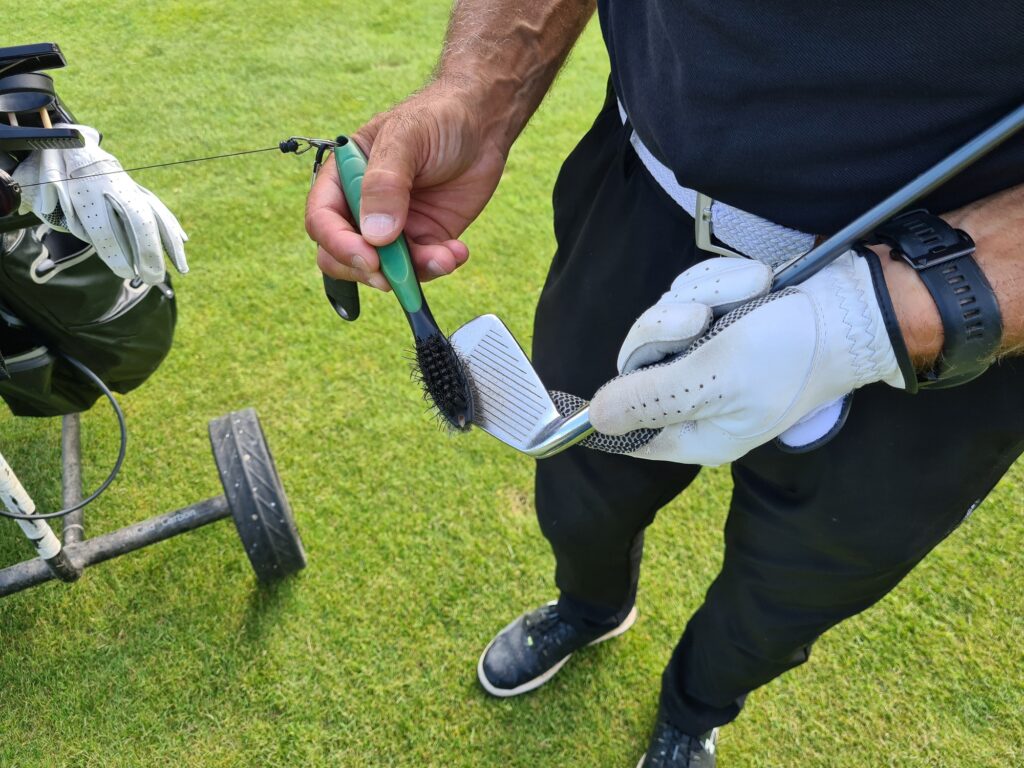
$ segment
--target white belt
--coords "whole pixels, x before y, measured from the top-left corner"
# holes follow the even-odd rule
[[[743,255],[756,258],[774,267],[808,251],[814,246],[815,236],[782,226],[755,215],[714,200],[692,189],[680,185],[671,170],[656,158],[642,142],[634,129],[631,134],[630,141],[643,165],[662,189],[695,220],[698,248],[725,255]],[[731,251],[713,244],[711,235],[735,250]],[[625,125],[627,116],[620,100],[618,107],[621,120]]]

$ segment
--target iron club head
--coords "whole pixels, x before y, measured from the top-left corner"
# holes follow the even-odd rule
[[[594,431],[589,420],[589,409],[586,404],[567,416],[562,416],[519,343],[500,319],[493,315],[483,315],[472,320],[455,331],[450,340],[467,369],[475,400],[473,423],[497,439],[523,453],[540,459],[551,456],[583,440]]]

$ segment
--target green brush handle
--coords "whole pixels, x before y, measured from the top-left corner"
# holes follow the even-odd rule
[[[405,311],[410,314],[418,312],[423,304],[423,296],[413,268],[405,236],[402,234],[393,242],[377,249],[380,258],[381,270],[391,285],[399,302]],[[355,142],[345,136],[340,136],[336,139],[338,144],[334,151],[336,163],[345,197],[354,217],[358,222],[361,199],[361,189],[367,163],[366,158]]]

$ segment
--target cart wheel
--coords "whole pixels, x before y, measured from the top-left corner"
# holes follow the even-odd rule
[[[210,421],[209,431],[214,457],[237,530],[258,580],[265,583],[277,580],[301,570],[306,564],[305,554],[291,510],[255,411],[250,408]]]

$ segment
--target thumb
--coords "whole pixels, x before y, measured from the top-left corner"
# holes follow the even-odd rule
[[[670,291],[662,298],[661,302],[700,302],[712,308],[715,317],[720,317],[729,311],[769,292],[772,286],[773,274],[767,265],[757,260],[743,257],[717,257],[699,263],[684,272],[674,280]]]
[[[394,128],[392,122],[382,128],[372,143],[363,180],[360,203],[360,231],[365,240],[375,246],[385,245],[395,240],[405,227],[410,201],[410,196],[418,166],[417,147],[422,145],[424,137],[418,136],[419,126],[413,123],[402,121]]]

